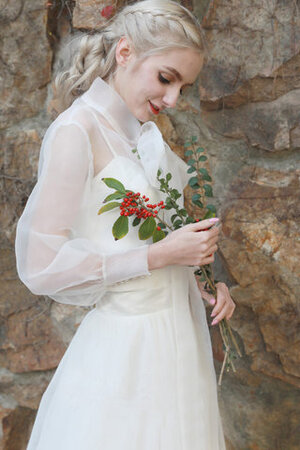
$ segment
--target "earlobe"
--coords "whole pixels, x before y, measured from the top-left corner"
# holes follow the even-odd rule
[[[121,38],[120,39],[116,48],[116,54],[115,52],[116,57],[116,61],[118,65],[125,67],[127,63],[131,58],[132,54],[132,49],[130,44],[127,38],[125,36]]]

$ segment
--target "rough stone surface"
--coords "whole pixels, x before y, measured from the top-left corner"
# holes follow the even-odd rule
[[[1,102],[0,115],[1,129],[19,121],[24,118],[31,117],[38,113],[43,106],[47,96],[47,88],[51,75],[51,53],[49,44],[47,40],[45,27],[46,13],[44,2],[37,0],[26,1],[20,0],[2,2],[1,8],[0,29],[0,49],[1,85],[0,90]]]
[[[300,370],[299,333],[300,323],[297,308],[297,296],[299,292],[299,268],[300,244],[297,237],[298,232],[295,220],[299,217],[299,204],[298,200],[299,184],[299,172],[278,172],[250,166],[241,170],[230,189],[222,214],[223,219],[222,236],[220,240],[220,250],[229,272],[237,285],[230,290],[238,304],[250,307],[257,319],[256,327],[244,323],[244,317],[239,318],[239,311],[234,320],[243,338],[246,353],[252,356],[254,370],[260,370],[268,374],[268,360],[272,355],[272,360],[269,375],[274,376],[274,362],[278,370],[277,377],[300,387]],[[265,363],[261,369],[260,364]]]
[[[192,135],[197,135],[208,159],[204,164],[213,179],[214,202],[223,225],[215,267],[216,277],[226,282],[237,304],[231,323],[244,356],[236,362],[237,372],[224,374],[219,396],[228,450],[242,450],[298,449],[300,440],[299,423],[299,304],[297,300],[299,289],[299,248],[298,231],[299,215],[297,157],[296,149],[300,147],[299,91],[300,85],[299,4],[293,0],[271,2],[267,0],[183,0],[183,4],[194,11],[203,22],[210,57],[201,73],[199,87],[189,88],[179,100],[177,110],[157,117],[157,123],[170,145],[180,156],[184,156],[183,143]],[[66,348],[88,308],[78,308],[56,303],[49,299],[32,295],[18,279],[15,266],[14,245],[16,224],[36,180],[38,156],[42,136],[50,121],[46,114],[49,103],[46,98],[51,74],[52,49],[57,54],[57,42],[60,37],[67,37],[71,30],[69,19],[73,11],[73,28],[89,30],[105,22],[100,10],[111,3],[105,0],[77,0],[74,6],[69,2],[55,2],[47,8],[42,0],[3,1],[0,7],[1,43],[1,128],[0,180],[1,184],[0,283],[0,450],[25,450],[39,402]],[[218,328],[211,330],[217,375],[220,370],[223,352]],[[187,189],[187,206],[192,211],[191,192]],[[116,7],[130,2],[117,0]],[[200,218],[202,211],[194,209],[193,213]]]
[[[107,22],[107,19],[101,15],[102,9],[106,6],[113,5],[111,4],[116,3],[109,0],[81,0],[77,1],[74,9],[73,18],[73,23],[75,28],[79,28],[92,29],[98,28]]]

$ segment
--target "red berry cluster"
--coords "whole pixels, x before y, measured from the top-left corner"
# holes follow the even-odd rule
[[[120,215],[125,216],[129,216],[136,215],[140,219],[145,219],[149,217],[156,217],[160,209],[164,209],[165,207],[163,200],[157,204],[146,204],[149,200],[149,198],[144,195],[143,196],[139,193],[128,192],[122,203],[120,207]]]

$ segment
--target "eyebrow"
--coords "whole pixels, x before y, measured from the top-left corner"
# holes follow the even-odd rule
[[[175,68],[167,66],[163,66],[166,67],[164,68],[170,71],[179,81],[182,81],[182,77],[181,75]],[[191,82],[190,84],[186,84],[189,86],[192,86]]]

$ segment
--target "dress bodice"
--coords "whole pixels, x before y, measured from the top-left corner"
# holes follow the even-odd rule
[[[116,242],[112,234],[112,228],[114,223],[120,215],[119,207],[99,215],[97,214],[103,203],[104,198],[115,191],[107,187],[102,178],[115,178],[124,184],[125,188],[149,197],[149,202],[156,203],[162,199],[162,193],[157,189],[150,185],[141,166],[128,158],[119,156],[112,159],[108,165],[95,176],[91,182],[91,194],[85,212],[79,220],[77,228],[77,233],[96,243],[104,253],[114,253],[150,243],[151,239],[144,241],[139,240],[138,235],[138,228],[132,227],[132,223],[135,216],[129,217],[129,233],[124,237]]]

